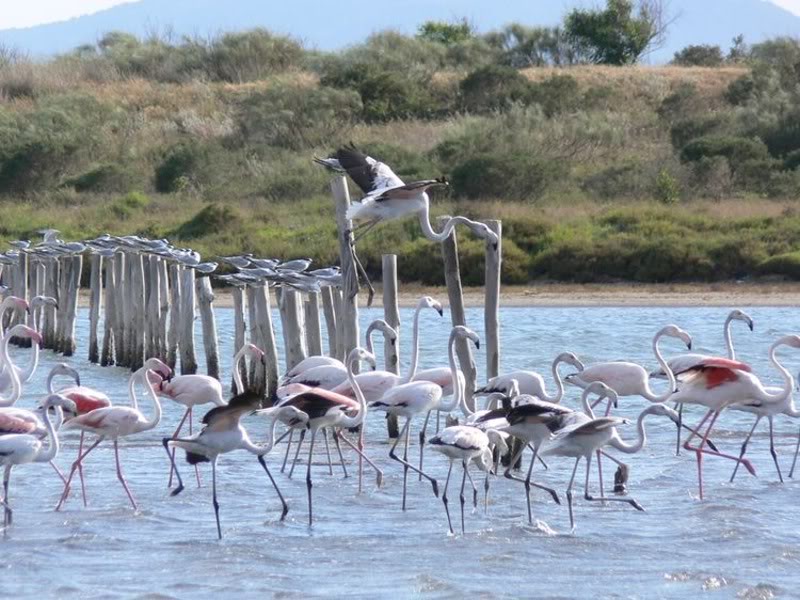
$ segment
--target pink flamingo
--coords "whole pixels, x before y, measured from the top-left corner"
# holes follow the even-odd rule
[[[784,379],[784,385],[778,392],[772,392],[761,383],[746,364],[721,358],[702,358],[680,374],[680,389],[669,399],[679,403],[699,404],[707,407],[708,411],[696,428],[696,432],[690,434],[683,447],[696,453],[699,490],[699,498],[703,500],[702,458],[704,454],[723,457],[743,465],[751,474],[755,475],[755,469],[747,459],[715,451],[705,448],[708,437],[720,413],[726,408],[734,404],[741,404],[754,400],[775,403],[782,402],[791,395],[794,382],[792,375],[777,360],[775,355],[778,347],[785,346],[800,349],[800,335],[788,335],[780,338],[771,345],[769,352],[769,359]],[[695,436],[702,438],[699,445],[693,447],[690,443]],[[702,427],[708,421],[705,432],[701,435]]]
[[[144,365],[131,376],[128,386],[129,396],[134,407],[112,406],[97,409],[71,419],[62,426],[66,429],[78,429],[98,436],[94,443],[76,459],[72,467],[56,510],[60,509],[69,496],[70,484],[75,473],[90,452],[106,439],[113,439],[117,477],[125,491],[135,511],[137,506],[123,475],[120,462],[118,443],[119,439],[155,428],[161,419],[161,406],[149,376],[151,372],[167,378],[171,375],[171,369],[159,359],[149,358]],[[139,410],[134,386],[138,383],[143,384],[151,398],[154,410],[152,417],[148,418]]]

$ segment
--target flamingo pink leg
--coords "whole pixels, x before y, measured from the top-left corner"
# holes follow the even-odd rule
[[[116,466],[117,476],[125,491],[129,498],[134,510],[138,508],[134,499],[129,489],[126,481],[122,472],[121,467],[119,456],[118,444],[118,440],[114,439],[114,446]]]
[[[189,406],[188,411],[189,427],[189,431],[190,437],[193,433],[193,408]],[[199,489],[201,486],[201,480],[199,471],[199,467],[196,463],[194,466],[196,477],[197,485]]]
[[[87,455],[99,445],[105,438],[101,436],[82,454],[80,454],[72,466],[61,497],[55,509],[58,512],[68,497],[70,490],[70,485],[75,473]]]
[[[172,439],[177,439],[184,424],[184,423],[189,415],[191,410],[190,406],[185,412],[182,418],[172,436]],[[173,476],[175,467],[171,466],[169,476],[168,485],[168,489],[172,487]],[[173,447],[171,451],[172,458],[174,463],[174,459],[176,450],[177,449]]]
[[[82,463],[78,464],[78,473],[81,485],[82,501],[85,508],[88,504],[85,486],[85,482]],[[85,432],[81,431],[79,443],[78,455],[80,455],[82,451],[83,447]]]

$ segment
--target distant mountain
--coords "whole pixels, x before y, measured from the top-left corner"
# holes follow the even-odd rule
[[[0,43],[24,49],[37,57],[67,51],[79,45],[96,41],[105,31],[120,30],[142,35],[149,32],[169,30],[179,35],[207,35],[225,31],[261,26],[299,38],[312,47],[329,50],[360,42],[372,32],[390,28],[410,33],[422,22],[429,19],[450,20],[466,17],[481,31],[488,31],[513,21],[534,25],[552,25],[558,23],[566,11],[576,6],[601,4],[598,0],[389,0],[337,0],[333,3],[313,0],[138,0],[90,15],[61,22],[22,29],[0,30]],[[726,49],[734,36],[741,33],[752,43],[777,35],[796,35],[800,30],[800,17],[764,0],[670,0],[670,10],[679,17],[670,29],[666,46],[649,57],[652,62],[667,62],[675,51],[691,43],[719,44]]]

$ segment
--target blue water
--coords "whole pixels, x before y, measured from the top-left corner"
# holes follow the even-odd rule
[[[765,423],[755,435],[749,452],[759,477],[740,473],[734,485],[727,482],[733,464],[711,458],[705,461],[707,500],[698,501],[694,456],[674,456],[675,429],[668,421],[648,420],[649,445],[638,455],[621,457],[632,467],[628,491],[648,510],[641,514],[628,506],[588,504],[576,495],[577,530],[570,535],[567,510],[534,491],[534,526],[528,526],[522,485],[493,479],[489,514],[468,510],[466,535],[449,536],[442,502],[433,497],[429,484],[410,479],[408,511],[400,511],[401,471],[389,458],[381,415],[370,414],[367,449],[385,471],[385,485],[378,491],[368,471],[364,493],[357,494],[356,478],[343,479],[337,467],[332,477],[322,463],[325,446],[318,442],[314,469],[315,525],[307,527],[305,469],[276,477],[291,507],[286,522],[278,522],[280,504],[254,457],[235,452],[220,459],[219,488],[224,541],[216,541],[207,466],[200,490],[185,467],[187,490],[175,499],[166,493],[167,461],[158,439],[174,430],[182,408],[166,402],[163,422],[153,431],[122,442],[123,468],[141,509],[134,513],[115,478],[111,446],[101,446],[87,461],[88,509],[75,494],[62,512],[53,512],[62,487],[48,465],[25,465],[14,470],[11,492],[16,520],[0,543],[0,598],[47,596],[91,598],[143,597],[174,598],[351,596],[444,598],[469,595],[492,597],[688,597],[741,598],[799,597],[800,523],[796,513],[800,480],[779,484],[769,453]],[[650,338],[659,327],[672,321],[693,333],[696,351],[724,351],[721,328],[728,308],[602,308],[510,308],[502,310],[501,364],[504,370],[527,368],[549,373],[549,362],[559,351],[574,350],[587,364],[597,360],[630,359],[655,367]],[[737,351],[768,383],[781,383],[766,359],[766,350],[776,335],[800,331],[800,318],[793,308],[744,308],[756,321],[755,333],[733,324]],[[126,370],[88,365],[85,313],[79,321],[79,355],[68,361],[81,370],[84,384],[106,390],[115,402],[126,403]],[[448,322],[431,311],[423,315],[422,367],[445,365]],[[721,416],[715,438],[721,449],[735,453],[752,422],[751,415],[730,412]],[[776,418],[777,447],[786,476],[799,427],[787,417]],[[39,372],[26,389],[20,406],[31,406],[43,394],[45,373],[59,358],[44,351]],[[573,460],[551,458],[549,471],[537,471],[542,482],[564,490]],[[225,373],[229,373],[233,329],[231,310],[217,311]],[[77,436],[65,433],[58,463],[66,469],[77,451]],[[425,463],[443,485],[448,463],[431,451]],[[403,310],[402,359],[407,361],[412,311]],[[642,399],[626,398],[618,412],[634,417],[646,404]],[[468,309],[468,323],[482,335],[482,312]],[[784,351],[781,356],[794,373],[800,366],[800,357]],[[279,471],[283,445],[267,457],[274,473]],[[263,424],[254,417],[246,422],[254,438],[263,435]],[[670,339],[662,345],[666,354],[684,351]],[[458,514],[457,486],[450,485],[451,507]],[[571,388],[564,404],[577,407],[578,392]],[[380,313],[366,310],[361,313],[364,325]],[[698,408],[688,411],[690,420],[701,418]],[[483,355],[478,353],[479,373],[484,374]],[[351,474],[355,466],[351,453],[346,454]],[[632,425],[620,434],[633,437]]]

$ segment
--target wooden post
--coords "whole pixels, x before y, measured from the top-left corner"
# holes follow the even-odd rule
[[[35,270],[34,274],[36,295],[46,295],[47,285],[46,279],[47,273],[46,265],[43,260],[38,260],[35,265]],[[45,332],[44,321],[44,313],[47,307],[43,306],[40,307],[35,319],[35,323],[38,331],[44,336]]]
[[[158,347],[157,356],[165,362],[167,358],[168,338],[167,330],[167,326],[170,308],[170,295],[169,280],[167,262],[165,258],[159,258],[157,264],[157,275],[159,290],[160,310],[158,328]]]
[[[400,342],[400,317],[398,297],[397,256],[393,254],[384,254],[382,258],[382,293],[384,313],[384,320],[397,331],[398,335],[394,345],[388,340],[384,340],[384,361],[386,370],[399,375],[400,369],[398,354]],[[399,434],[398,420],[396,415],[387,415],[387,430],[390,438],[396,438]]]
[[[115,314],[116,308],[116,297],[114,274],[114,269],[115,257],[109,257],[104,261],[105,287],[104,291],[105,299],[104,324],[104,330],[100,364],[103,366],[114,365],[114,347],[115,343],[114,336],[115,323],[117,318]]]
[[[30,300],[30,296],[28,287],[29,283],[29,254],[24,251],[20,251],[18,257],[17,270],[14,277],[15,290],[14,295],[25,300]],[[12,316],[8,326],[18,324],[25,324],[26,320],[26,315],[17,311]],[[15,345],[23,347],[30,347],[31,343],[30,338],[15,338],[10,341]]]
[[[234,308],[234,342],[233,355],[235,356],[244,345],[246,337],[245,304],[244,294],[242,288],[238,286],[233,286],[232,293]],[[249,373],[246,365],[242,364],[240,368],[240,374],[245,390],[249,388]],[[238,393],[234,380],[232,378],[231,389],[234,394]]]
[[[306,343],[307,351],[309,356],[319,356],[323,354],[322,345],[320,315],[320,298],[321,294],[318,292],[310,292],[304,304],[304,318],[306,337]]]
[[[272,394],[277,388],[278,370],[278,364],[277,349],[272,321],[269,289],[266,284],[255,288],[254,298],[256,313],[255,328],[259,334],[255,337],[261,341],[259,346],[265,353],[266,362],[264,387],[263,391],[264,395]],[[253,332],[253,326],[251,322],[251,340]]]
[[[300,304],[301,297],[298,291],[285,287],[282,291],[282,303],[280,311],[282,318],[282,329],[285,349],[286,363],[286,370],[291,369],[307,356],[305,344],[305,335],[303,331],[303,316]]]
[[[337,317],[337,324],[339,328],[336,336],[342,336],[341,345],[345,361],[348,353],[359,344],[358,301],[358,275],[352,249],[352,224],[346,217],[346,213],[350,205],[349,191],[344,176],[338,176],[332,182],[331,187],[336,206],[336,217],[338,232],[343,288],[341,318]]]
[[[160,321],[160,289],[158,282],[157,257],[151,254],[147,254],[143,259],[146,292],[145,297],[145,329],[146,333],[145,344],[145,355],[147,358],[152,357],[159,357],[158,328]]]
[[[442,244],[442,252],[444,263],[445,275],[451,314],[452,325],[466,325],[465,311],[464,306],[459,264],[457,240],[455,230],[450,235]],[[456,341],[456,349],[461,369],[465,377],[465,400],[471,409],[475,411],[474,394],[477,384],[477,369],[469,342],[463,338]],[[450,217],[443,216],[438,219],[438,225],[442,228]]]
[[[99,362],[100,356],[98,341],[98,330],[102,298],[101,292],[102,284],[102,256],[93,252],[90,257],[90,322],[89,349],[88,358],[90,362],[95,363]]]
[[[487,380],[497,376],[499,372],[500,341],[499,336],[499,311],[501,276],[502,254],[502,222],[498,220],[490,220],[485,223],[497,236],[498,244],[496,250],[487,239],[485,254],[485,304],[484,311],[487,361],[486,366],[486,374]]]
[[[170,368],[174,369],[177,363],[179,341],[180,337],[181,325],[182,287],[182,268],[176,263],[172,262],[169,266],[170,288],[170,301],[169,330],[167,336],[167,363]]]
[[[213,308],[213,304],[214,296],[209,277],[202,277],[195,282],[199,311],[201,319],[204,347],[206,359],[207,374],[219,380],[220,379],[219,356],[219,351],[215,318]]]
[[[181,374],[195,374],[197,370],[197,366],[194,341],[195,297],[195,273],[194,269],[184,267],[182,275],[182,281],[181,290],[182,298],[181,317],[182,323],[179,343],[181,360]]]
[[[336,358],[342,361],[344,361],[346,349],[346,342],[343,330],[345,326],[345,319],[343,313],[343,304],[342,300],[343,294],[341,288],[334,288],[333,293],[333,301],[337,329],[336,342]]]
[[[324,286],[322,289],[322,297],[323,309],[328,337],[328,356],[338,358],[337,345],[337,334],[336,311],[334,304],[334,297],[335,289],[331,286]]]
[[[55,349],[56,332],[58,313],[56,307],[45,305],[43,308],[44,347],[50,349]],[[45,294],[60,301],[58,288],[59,274],[59,261],[55,259],[48,259],[46,264],[45,283]]]
[[[126,322],[127,310],[129,304],[127,272],[128,254],[119,250],[114,257],[115,304],[114,319],[114,340],[115,362],[117,366],[127,366],[128,348],[128,326]]]
[[[62,349],[63,354],[68,357],[73,355],[76,349],[75,332],[75,327],[77,315],[78,301],[78,296],[80,289],[80,282],[83,258],[81,254],[67,257],[67,261],[69,265],[65,302],[66,306],[64,334]]]
[[[132,284],[133,291],[131,309],[129,317],[133,324],[131,333],[132,343],[132,361],[130,365],[131,370],[137,370],[143,366],[145,359],[150,357],[145,355],[146,349],[145,345],[146,329],[146,288],[144,268],[144,256],[138,252],[132,254]]]
[[[58,301],[56,327],[54,345],[54,351],[58,353],[63,353],[66,334],[65,330],[67,322],[68,301],[67,294],[67,287],[69,278],[71,277],[70,272],[72,268],[72,264],[67,257],[60,257],[58,260],[59,264],[58,287],[58,293],[56,297]]]
[[[259,338],[261,331],[257,326],[258,317],[257,312],[257,302],[256,298],[258,286],[249,286],[245,287],[247,299],[248,317],[250,336],[250,342],[260,348],[263,341]],[[264,379],[266,376],[264,371],[259,371],[255,362],[251,362],[249,369],[249,390],[258,393],[260,389],[264,389]]]

